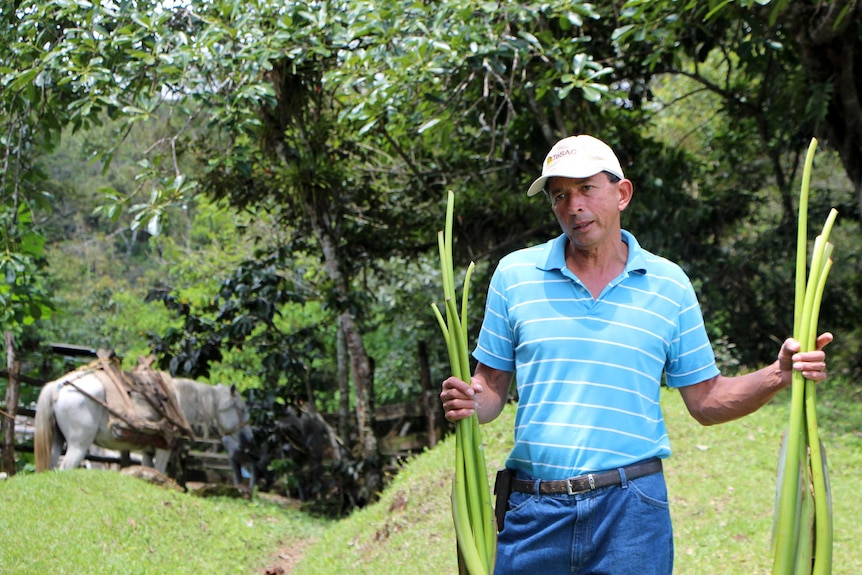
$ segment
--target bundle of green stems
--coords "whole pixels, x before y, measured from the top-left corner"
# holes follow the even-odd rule
[[[456,422],[455,474],[452,496],[452,507],[458,553],[459,571],[471,575],[485,575],[493,573],[496,553],[496,529],[478,417],[474,412],[473,416]],[[448,191],[445,231],[438,232],[438,243],[445,303],[445,316],[433,302],[432,308],[440,326],[446,343],[452,374],[467,383],[471,381],[467,328],[469,285],[474,266],[473,262],[468,266],[464,281],[460,312],[456,299],[453,260],[453,248],[454,192]]]
[[[780,458],[773,531],[773,575],[826,575],[831,573],[832,559],[832,508],[825,449],[819,438],[816,411],[816,384],[794,370],[791,391],[790,422],[783,441]],[[817,140],[812,138],[806,158],[799,202],[794,317],[794,338],[800,341],[802,352],[815,350],[820,306],[827,277],[832,265],[832,245],[828,240],[837,212],[833,207],[822,230],[814,241],[810,266],[806,281],[807,251],[807,218],[810,177]]]

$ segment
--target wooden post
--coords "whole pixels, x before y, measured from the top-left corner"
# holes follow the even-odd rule
[[[438,424],[437,426],[438,413],[442,408],[439,398],[439,391],[432,387],[431,380],[427,344],[425,340],[418,340],[418,354],[419,372],[421,384],[423,391],[423,403],[427,421],[428,443],[428,447],[432,448],[436,445]]]
[[[20,387],[20,363],[15,352],[14,337],[10,331],[5,331],[7,361],[8,381],[5,397],[7,417],[0,417],[2,421],[3,448],[2,457],[2,470],[10,476],[15,475],[15,415],[17,411]]]

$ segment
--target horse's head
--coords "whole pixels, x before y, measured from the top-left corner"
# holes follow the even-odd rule
[[[225,436],[237,436],[238,439],[249,440],[251,433],[248,423],[249,419],[248,410],[242,397],[234,384],[229,387],[219,386],[217,403],[216,426],[220,435]]]
[[[216,424],[224,445],[228,452],[236,484],[241,484],[242,468],[245,467],[250,472],[250,487],[254,487],[259,471],[261,456],[255,442],[252,430],[248,423],[249,415],[245,402],[235,386],[231,384],[230,388],[220,386]]]

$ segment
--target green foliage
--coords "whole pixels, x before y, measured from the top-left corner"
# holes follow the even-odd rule
[[[726,342],[717,350],[722,357],[722,367],[734,371],[734,364],[751,367],[773,358],[776,345],[792,332],[792,306],[787,294],[792,292],[795,216],[793,197],[799,186],[795,174],[797,157],[789,151],[764,153],[755,115],[720,113],[727,97],[722,92],[704,89],[704,78],[717,83],[721,77],[739,74],[724,58],[711,53],[696,65],[697,78],[687,72],[659,77],[651,83],[651,106],[656,111],[648,133],[678,155],[676,160],[644,175],[635,172],[635,194],[633,205],[623,217],[646,247],[681,263],[695,283],[713,342]],[[843,173],[836,153],[827,151],[820,156],[814,184],[818,199],[811,211],[824,220],[830,207],[837,206],[842,215],[840,224],[852,238],[856,225],[843,219],[856,217],[854,189]],[[859,290],[828,289],[824,302],[822,320],[825,329],[838,330],[842,313],[857,309]],[[834,273],[856,273],[857,247],[848,245]],[[670,166],[681,166],[679,180],[661,177],[663,173],[674,174]],[[656,217],[640,221],[644,201]],[[793,143],[780,136],[781,141],[790,148]],[[664,186],[652,186],[655,176]],[[835,363],[845,365],[843,356]],[[650,148],[650,157],[658,153]]]
[[[758,9],[757,2],[629,2],[617,13],[617,6],[556,1],[529,5],[469,1],[318,4],[227,0],[155,9],[156,2],[101,4],[21,1],[0,7],[5,27],[0,41],[4,150],[21,150],[16,170],[5,170],[4,197],[13,202],[16,176],[25,208],[9,210],[9,222],[29,212],[47,241],[52,281],[44,283],[61,297],[62,318],[40,322],[40,332],[56,339],[145,351],[141,330],[171,341],[165,356],[195,358],[180,336],[195,334],[224,348],[210,375],[285,388],[285,395],[303,394],[302,381],[331,385],[334,313],[347,310],[357,318],[365,346],[376,364],[378,402],[409,399],[418,389],[414,341],[431,343],[433,382],[446,372],[442,351],[424,313],[435,273],[426,261],[434,248],[435,220],[447,189],[460,194],[455,251],[459,261],[478,260],[474,293],[480,298],[495,263],[506,251],[544,240],[558,232],[546,204],[523,197],[523,188],[538,172],[545,152],[557,137],[579,132],[595,132],[617,148],[637,193],[623,220],[646,248],[680,262],[696,282],[710,330],[735,362],[750,365],[772,359],[776,342],[789,332],[785,233],[795,207],[787,198],[808,132],[830,120],[833,91],[805,77],[791,34],[766,16],[786,17],[795,11]],[[853,186],[832,174],[823,184],[843,213],[835,241],[847,243],[848,262],[836,264],[834,286],[824,301],[823,324],[846,330],[860,304]],[[258,289],[248,275],[255,245],[263,253],[286,250],[273,265],[309,304],[269,302],[270,311],[253,310],[254,296],[219,289]],[[190,304],[201,323],[188,330],[161,308],[131,303],[155,286]],[[217,298],[246,340],[241,350],[216,334]],[[45,310],[16,298],[12,316],[24,323]],[[297,330],[289,345],[303,360],[292,359],[282,338]],[[40,153],[53,150],[57,155],[39,165]],[[849,363],[858,365],[860,355],[847,350]],[[9,236],[28,236],[27,224]],[[80,234],[96,241],[64,241]],[[45,212],[48,192],[55,212]]]
[[[40,273],[44,265],[44,241],[42,236],[34,230],[29,209],[21,205],[18,212],[13,215],[6,211],[1,223],[0,241],[4,244],[0,254],[0,276],[4,277],[0,284],[0,324],[5,329],[20,333],[23,328],[44,317],[49,317],[53,309],[53,305],[47,293]]]
[[[210,299],[194,302],[168,288],[151,290],[147,300],[161,302],[183,325],[160,334],[150,331],[148,343],[165,369],[192,377],[208,377],[211,365],[221,362],[225,350],[250,351],[259,370],[253,375],[259,386],[274,391],[287,402],[306,395],[304,383],[318,362],[325,356],[324,330],[318,329],[318,322],[326,314],[315,313],[313,304],[307,311],[303,307],[307,288],[302,280],[302,271],[296,268],[291,275],[284,272],[292,266],[284,249],[275,249],[269,252],[258,251],[254,258],[241,262],[231,275],[222,280],[216,295]]]

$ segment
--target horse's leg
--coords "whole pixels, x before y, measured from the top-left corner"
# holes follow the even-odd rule
[[[55,415],[58,426],[66,440],[66,454],[60,465],[60,469],[69,469],[76,468],[86,456],[88,448],[92,445],[101,426],[106,424],[107,418],[107,413],[103,407],[70,387],[65,387],[59,392],[55,407]],[[104,391],[99,384],[99,390],[104,396]]]
[[[141,465],[147,467],[156,468],[156,464],[154,458],[154,452],[150,450],[146,450],[141,453]]]
[[[233,483],[236,487],[242,484],[241,463],[242,454],[240,445],[236,438],[230,435],[226,435],[221,438],[222,443],[228,454],[228,460],[231,468],[233,479]]]
[[[171,450],[157,448],[155,451],[155,455],[154,460],[150,458],[150,462],[155,469],[160,473],[165,474],[167,467],[169,461],[171,457]]]
[[[64,470],[77,468],[85,458],[87,454],[87,448],[89,444],[85,447],[71,443],[67,445],[66,453],[59,466],[59,469]]]
[[[53,439],[51,447],[51,458],[50,469],[54,469],[58,467],[59,462],[62,456],[64,443],[63,438],[59,433],[55,433]]]

